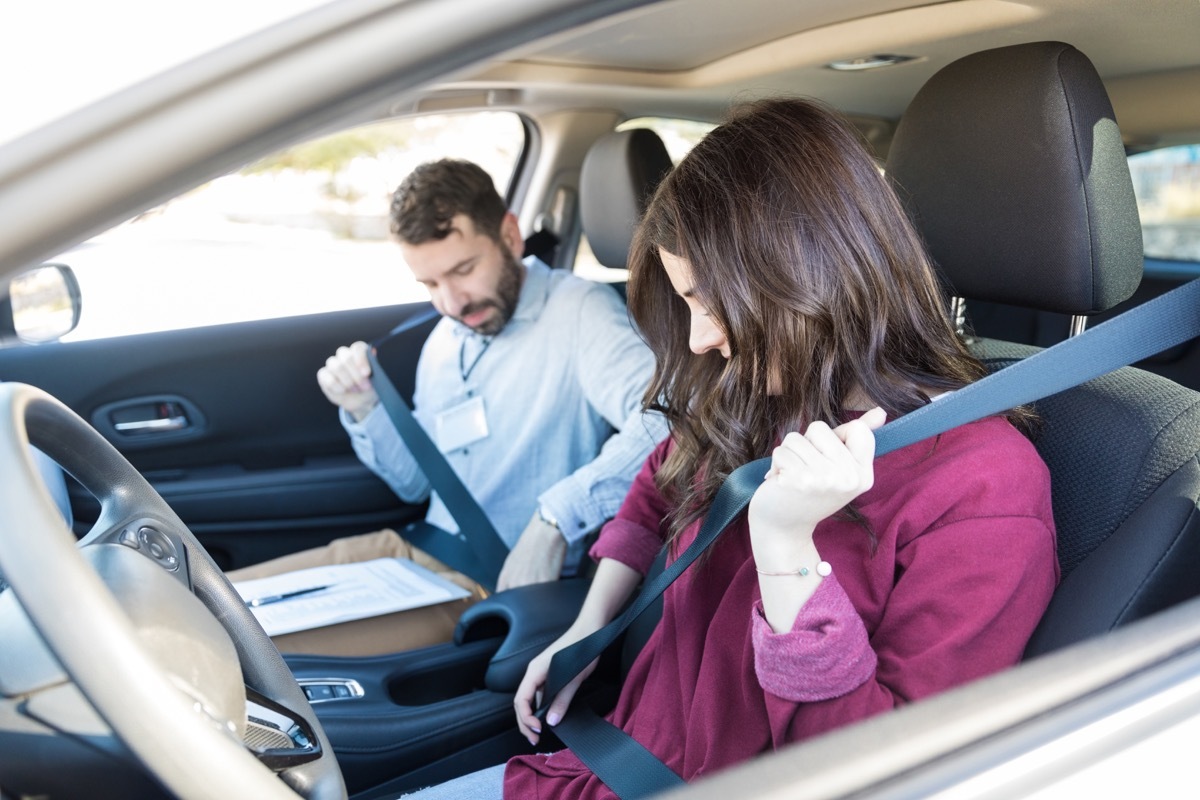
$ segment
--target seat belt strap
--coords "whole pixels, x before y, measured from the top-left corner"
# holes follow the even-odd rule
[[[623,731],[581,704],[579,708],[572,708],[553,730],[580,760],[621,798],[648,796],[684,785],[682,779],[642,745]]]
[[[883,455],[965,424],[1062,391],[1200,336],[1200,279],[1188,283],[956,391],[891,422],[876,431],[876,456]],[[600,630],[553,655],[538,716],[542,718],[561,689],[598,656],[745,510],[771,464],[769,457],[740,466],[730,474],[717,493],[693,543],[655,579],[647,583],[626,611]],[[650,752],[617,727],[601,736],[578,732],[596,726],[585,718],[591,711],[571,709],[554,730],[562,741],[622,800],[635,800],[661,791],[662,770],[670,770]],[[685,782],[672,772],[675,787]],[[583,715],[567,725],[567,719],[577,714]]]
[[[490,591],[494,591],[499,574],[510,549],[442,453],[415,417],[379,362],[376,350],[388,339],[430,321],[438,312],[432,311],[415,316],[395,329],[369,349],[368,358],[371,368],[371,380],[381,404],[404,442],[459,527],[459,534],[454,534],[427,523],[415,523],[404,530],[405,538],[440,561],[467,575]]]

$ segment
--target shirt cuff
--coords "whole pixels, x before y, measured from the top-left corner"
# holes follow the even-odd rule
[[[381,423],[381,419],[386,420],[386,414],[381,412],[381,404],[377,404],[361,422],[356,422],[353,418],[345,409],[338,408],[339,418],[343,427],[351,436],[360,437],[368,437],[373,430]]]
[[[655,533],[642,526],[624,519],[616,518],[604,526],[596,543],[591,549],[589,554],[596,561],[606,558],[616,560],[645,575],[662,547],[664,541]]]
[[[565,540],[570,544],[580,541],[589,533],[597,528],[605,518],[586,492],[577,490],[571,483],[573,476],[569,476],[540,495],[538,499],[539,507],[545,509],[547,515],[555,519]]]
[[[835,576],[828,576],[801,609],[790,631],[780,634],[774,633],[765,617],[760,599],[755,603],[752,613],[752,635],[756,672],[760,684],[765,691],[790,702],[813,702],[831,699],[849,693],[869,680],[875,672],[877,660],[861,618]]]

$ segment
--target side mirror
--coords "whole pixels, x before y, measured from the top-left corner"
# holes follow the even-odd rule
[[[79,322],[82,305],[79,285],[72,268],[62,264],[47,264],[16,276],[9,283],[7,297],[0,301],[0,328],[6,329],[2,333],[14,334],[21,342],[32,344],[53,342],[72,331]]]

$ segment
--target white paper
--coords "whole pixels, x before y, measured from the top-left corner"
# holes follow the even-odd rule
[[[269,636],[273,636],[441,603],[470,596],[465,589],[406,559],[383,558],[370,561],[310,568],[259,579],[238,582],[233,585],[246,603],[256,598],[271,597],[319,586],[328,586],[324,590],[250,608]]]

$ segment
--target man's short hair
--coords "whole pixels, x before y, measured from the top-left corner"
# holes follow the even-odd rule
[[[493,178],[480,167],[470,161],[455,159],[443,159],[420,165],[405,178],[393,195],[390,211],[390,229],[392,234],[404,243],[418,245],[431,240],[442,240],[451,232],[453,217],[464,213],[471,221],[476,231],[499,242],[501,223],[508,210],[495,188]]]

